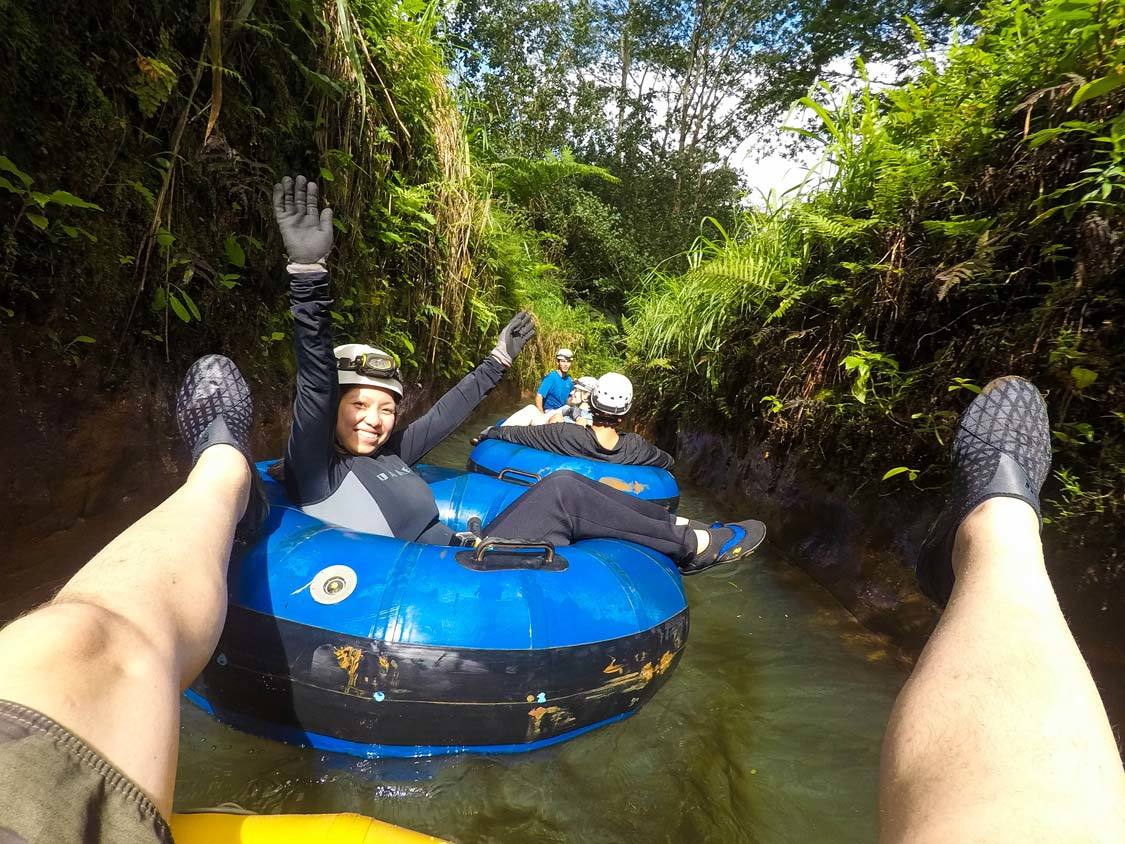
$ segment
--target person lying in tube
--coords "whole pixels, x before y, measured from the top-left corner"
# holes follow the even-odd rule
[[[589,403],[589,396],[598,379],[588,376],[584,376],[575,382],[565,405],[557,410],[547,411],[540,411],[534,404],[528,405],[515,412],[501,423],[502,426],[534,426],[564,422],[585,425],[591,424],[592,420]],[[479,441],[479,437],[473,440],[473,444]]]
[[[597,379],[591,376],[582,376],[576,382],[566,406],[555,412],[549,421],[558,422],[574,423],[586,426],[592,425],[592,414],[590,404],[590,396],[597,383]]]
[[[610,372],[598,378],[590,396],[591,422],[590,428],[577,425],[509,426],[490,427],[480,433],[478,440],[496,439],[563,455],[585,458],[623,465],[646,465],[669,469],[674,465],[672,456],[653,445],[636,433],[620,433],[619,429],[633,402],[633,388],[629,378],[618,373]]]
[[[430,544],[456,544],[461,538],[439,520],[436,502],[428,484],[412,470],[421,457],[457,429],[499,381],[536,331],[530,313],[520,312],[505,326],[490,354],[417,420],[401,428],[396,424],[405,384],[392,356],[377,346],[355,343],[333,346],[327,259],[333,244],[332,209],[320,209],[318,185],[299,175],[274,185],[273,209],[286,248],[297,361],[297,386],[292,425],[284,460],[284,480],[289,499],[308,514],[348,529]],[[747,556],[764,540],[765,526],[755,520],[708,525],[673,516],[662,508],[570,472],[556,472],[534,486],[466,541],[477,542],[484,536],[564,545],[594,537],[629,539],[671,557],[686,574]]]

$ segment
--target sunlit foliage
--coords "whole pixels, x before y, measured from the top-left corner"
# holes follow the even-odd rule
[[[643,371],[653,407],[674,408],[683,419],[795,442],[830,462],[876,480],[900,465],[929,468],[890,475],[886,483],[938,484],[952,424],[971,391],[996,376],[1011,372],[1032,377],[1049,395],[1061,483],[1050,487],[1052,518],[1115,519],[1125,499],[1125,420],[1118,411],[1125,396],[1125,348],[1119,332],[1125,313],[1120,270],[1125,223],[1124,3],[1086,0],[996,1],[984,8],[977,37],[938,58],[921,57],[913,83],[878,93],[862,84],[856,94],[830,85],[817,85],[801,103],[814,116],[815,130],[800,130],[823,151],[823,165],[801,198],[748,212],[732,232],[708,225],[687,258],[688,272],[653,272],[633,303],[628,336],[631,363]]]

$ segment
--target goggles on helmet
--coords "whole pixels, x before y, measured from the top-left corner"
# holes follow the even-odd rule
[[[401,381],[401,374],[394,358],[387,354],[378,354],[367,353],[358,355],[353,358],[337,358],[337,369],[341,371],[352,371],[358,374],[373,378],[388,378]]]

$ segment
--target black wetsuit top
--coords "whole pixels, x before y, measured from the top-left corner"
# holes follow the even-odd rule
[[[671,456],[635,433],[620,434],[617,446],[610,450],[601,445],[592,429],[574,424],[556,423],[537,426],[492,427],[483,437],[487,439],[497,439],[564,455],[594,459],[615,464],[648,465],[670,469],[674,462]]]
[[[327,273],[291,275],[291,310],[294,317],[298,374],[292,426],[285,456],[285,474],[288,496],[306,513],[353,530],[436,544],[447,544],[453,532],[439,522],[435,499],[428,486],[410,467],[457,429],[503,376],[506,368],[490,356],[452,388],[424,415],[403,429],[396,428],[385,444],[372,456],[355,456],[340,449],[334,438],[340,391],[331,333],[330,304]]]

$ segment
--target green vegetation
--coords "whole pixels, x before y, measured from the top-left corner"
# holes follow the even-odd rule
[[[447,82],[439,3],[414,0],[291,0],[285,3],[211,1],[207,4],[16,4],[0,0],[7,26],[0,39],[5,71],[0,77],[0,308],[27,351],[52,350],[73,364],[86,357],[117,378],[140,364],[178,370],[200,351],[221,348],[255,365],[258,379],[290,380],[291,356],[281,250],[269,212],[268,189],[281,173],[305,172],[318,179],[336,214],[338,251],[334,257],[337,331],[341,337],[381,339],[420,380],[451,376],[480,358],[504,318],[532,296],[544,296],[545,336],[593,347],[606,330],[599,316],[580,303],[565,305],[541,236],[514,198],[491,187],[501,183],[500,165],[470,153],[470,138]],[[584,172],[555,173],[562,183]],[[550,314],[570,322],[554,327]]]
[[[1087,531],[1117,523],[1125,498],[1125,349],[1121,265],[1125,210],[1125,5],[1119,0],[993,0],[981,14],[975,39],[918,62],[914,82],[878,93],[866,83],[856,95],[822,84],[800,103],[816,116],[816,129],[795,129],[822,147],[828,175],[801,199],[744,213],[731,232],[713,223],[686,254],[686,272],[653,271],[633,301],[628,333],[630,364],[645,373],[647,407],[675,413],[684,425],[699,424],[795,446],[829,464],[890,484],[935,485],[941,481],[947,440],[964,400],[992,376],[1012,372],[1029,377],[1048,393],[1056,443],[1057,486],[1047,516]]]
[[[558,345],[575,347],[584,373],[629,366],[648,410],[663,418],[800,449],[886,489],[936,486],[957,410],[993,374],[1027,374],[1049,392],[1059,468],[1050,518],[1096,526],[1121,516],[1125,445],[1121,275],[1125,198],[1125,2],[1121,0],[992,0],[951,45],[927,46],[966,5],[955,2],[882,2],[831,15],[819,4],[580,0],[543,4],[474,0],[448,7],[433,0],[323,0],[20,4],[1,0],[0,61],[0,321],[15,347],[120,378],[149,366],[173,374],[202,350],[224,349],[248,363],[259,382],[288,383],[292,365],[280,246],[268,209],[268,186],[281,173],[303,171],[319,178],[339,225],[334,318],[341,338],[379,339],[422,381],[454,376],[481,356],[506,315],[529,304],[540,318],[541,334],[518,368],[526,386],[548,368]],[[913,59],[909,82],[882,90],[852,81],[818,82],[800,102],[806,122],[788,137],[823,150],[822,180],[788,201],[750,209],[730,154],[837,57],[856,49],[868,58]]]
[[[735,152],[764,127],[838,57],[855,51],[875,59],[901,59],[914,49],[914,36],[903,15],[912,14],[926,32],[943,31],[949,17],[971,7],[962,0],[890,0],[844,6],[803,0],[694,0],[688,3],[663,0],[560,0],[535,4],[511,0],[462,0],[453,7],[450,25],[453,43],[461,47],[454,64],[462,97],[470,104],[471,120],[488,134],[489,145],[501,155],[533,159],[569,150],[580,160],[606,169],[615,179],[588,179],[539,197],[535,229],[551,233],[554,257],[568,290],[605,310],[619,314],[651,265],[684,269],[677,256],[690,246],[704,217],[711,217],[727,230],[734,228],[745,188]]]

